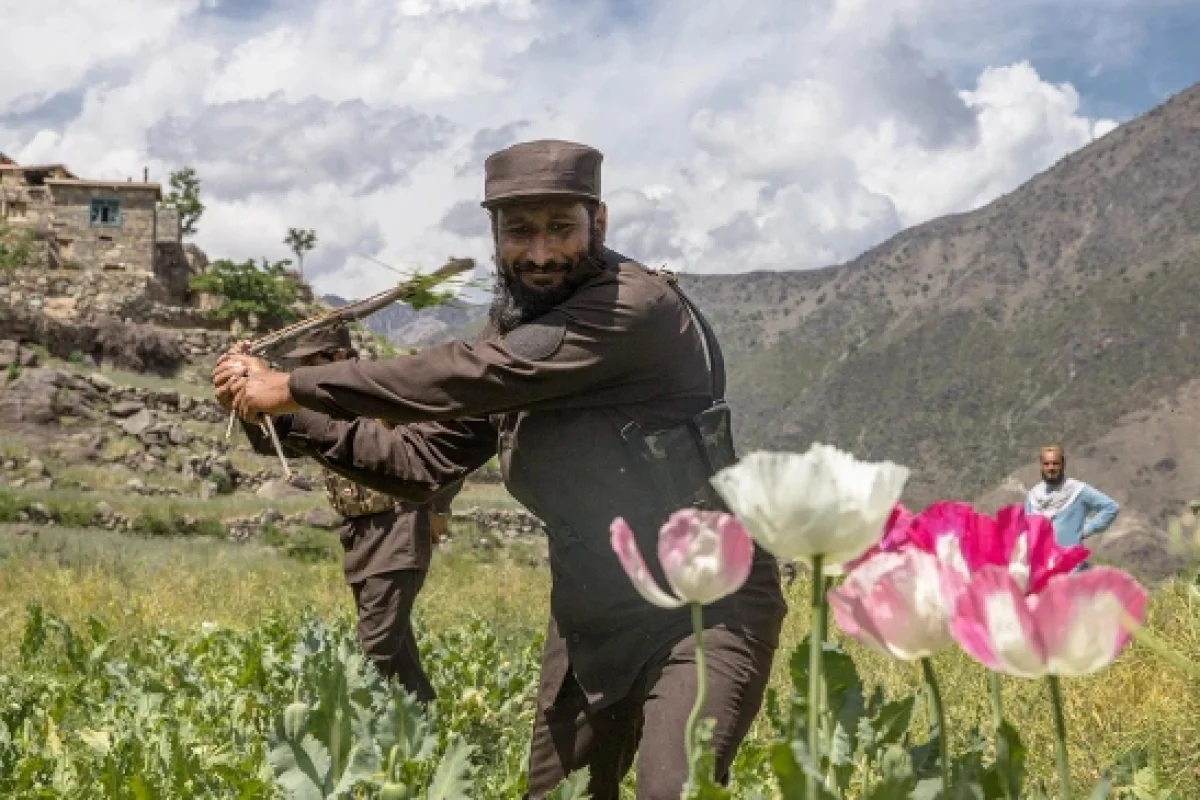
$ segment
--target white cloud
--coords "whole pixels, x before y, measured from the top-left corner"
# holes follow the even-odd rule
[[[36,15],[32,4],[0,0],[0,49],[12,44],[35,69],[0,79],[0,148],[21,160],[64,160],[82,174],[136,176],[145,164],[158,178],[185,162],[197,167],[208,194],[198,242],[214,256],[284,258],[283,235],[289,226],[313,227],[320,239],[307,264],[320,289],[351,296],[377,289],[395,277],[353,256],[362,252],[396,265],[433,267],[449,254],[489,258],[486,216],[480,207],[483,156],[520,138],[574,138],[602,148],[613,246],[648,262],[706,271],[815,267],[846,260],[907,225],[984,204],[1115,125],[1086,115],[1072,86],[1048,82],[1027,60],[1040,20],[1053,9],[1050,0],[1016,0],[1003,28],[983,0],[904,0],[886,4],[858,0],[769,0],[749,5],[710,0],[657,0],[614,7],[604,0],[320,0],[241,26],[205,24],[194,0],[108,0],[102,7],[81,1]],[[5,128],[4,114],[27,111],[38,97],[86,89],[78,115],[69,121]],[[1065,20],[1078,28],[1094,17],[1088,41],[1112,43],[1135,13],[1125,0],[1081,0],[1087,12]],[[1105,61],[1088,45],[1082,72]]]
[[[51,3],[22,0],[0,0],[0,49],[5,65],[0,72],[0,109],[16,110],[35,103],[49,95],[72,88],[91,72],[138,56],[174,31],[186,15],[198,7],[198,0],[115,0],[111,2],[94,2],[90,0],[55,0]]]
[[[444,146],[452,129],[451,123],[401,107],[373,108],[358,100],[333,103],[313,97],[292,103],[278,92],[263,100],[244,100],[205,106],[199,113],[163,118],[148,130],[149,152],[164,162],[193,164],[217,198],[234,198],[282,192],[296,186],[326,184],[332,191],[360,195],[374,193],[403,182],[412,166]]]

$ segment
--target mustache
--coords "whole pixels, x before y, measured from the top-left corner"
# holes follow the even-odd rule
[[[545,262],[539,265],[527,260],[514,263],[511,268],[513,272],[519,275],[530,274],[530,275],[563,273],[568,272],[574,268],[577,264],[567,261],[551,261]]]

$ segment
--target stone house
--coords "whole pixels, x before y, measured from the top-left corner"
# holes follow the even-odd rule
[[[161,206],[162,192],[160,184],[149,182],[144,174],[142,182],[81,179],[61,164],[20,165],[0,154],[0,218],[9,229],[34,233],[37,259],[48,269],[92,269],[165,275],[186,264],[178,214],[174,209]]]

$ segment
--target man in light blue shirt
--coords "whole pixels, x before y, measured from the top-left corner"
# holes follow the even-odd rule
[[[1058,544],[1067,548],[1107,529],[1117,516],[1120,507],[1115,501],[1084,482],[1065,477],[1065,453],[1060,446],[1042,447],[1040,459],[1042,482],[1029,491],[1025,505],[1025,513],[1048,517],[1052,522]]]

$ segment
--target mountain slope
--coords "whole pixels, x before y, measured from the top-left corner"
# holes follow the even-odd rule
[[[728,351],[731,390],[742,447],[805,449],[813,440],[834,443],[866,457],[895,459],[915,469],[906,500],[920,505],[940,497],[974,497],[1029,460],[1043,441],[1077,443],[1097,440],[1123,417],[1175,391],[1196,374],[1200,320],[1200,85],[1067,158],[1008,195],[972,213],[950,216],[908,230],[846,264],[814,272],[682,277],[683,285],[714,320]]]
[[[474,332],[478,322],[486,315],[487,306],[460,304],[434,307],[416,310],[402,303],[395,303],[366,318],[365,323],[369,330],[385,337],[394,345],[400,347],[434,344]],[[330,306],[337,307],[346,304],[346,300],[336,295],[325,295],[321,299]]]

